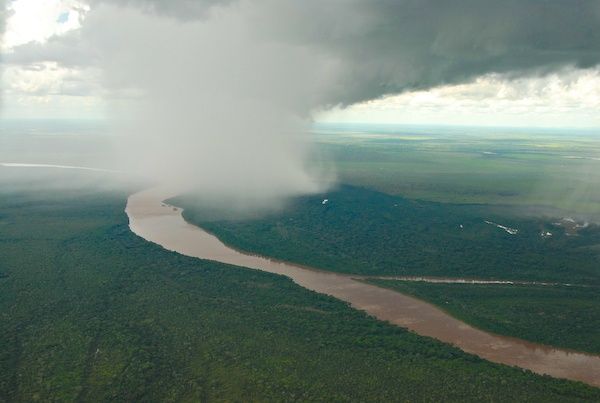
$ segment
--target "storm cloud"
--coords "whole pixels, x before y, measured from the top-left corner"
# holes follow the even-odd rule
[[[188,21],[193,18],[208,20],[224,13],[236,13],[256,37],[268,42],[277,42],[291,46],[305,46],[336,65],[336,79],[316,97],[315,102],[327,104],[348,104],[402,91],[465,81],[489,72],[521,74],[543,74],[567,65],[586,68],[600,63],[600,0],[549,1],[527,0],[516,1],[466,0],[442,1],[438,0],[370,1],[351,0],[305,1],[268,0],[253,1],[132,0],[124,4],[135,5],[146,12]],[[105,3],[111,0],[102,0],[97,3]]]
[[[490,72],[516,77],[543,75],[559,70],[594,67],[600,63],[600,0],[508,0],[499,2],[490,0],[330,0],[324,1],[258,0],[201,1],[185,0],[94,0],[81,29],[42,44],[22,45],[8,58],[11,63],[50,61],[69,66],[90,64],[103,71],[103,85],[112,96],[111,113],[115,121],[128,122],[115,127],[121,134],[122,160],[129,170],[146,173],[148,177],[172,182],[177,180],[216,194],[239,194],[268,198],[321,190],[333,181],[332,171],[315,160],[307,134],[312,114],[318,109],[355,103],[405,91],[471,81]]]

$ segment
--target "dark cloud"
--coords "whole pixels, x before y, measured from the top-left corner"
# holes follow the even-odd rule
[[[209,193],[268,198],[318,190],[332,178],[309,162],[309,143],[294,134],[306,129],[305,119],[319,108],[377,98],[384,95],[466,81],[491,72],[520,76],[543,74],[570,66],[589,67],[600,63],[600,0],[260,0],[202,1],[180,0],[94,0],[80,31],[59,37],[43,45],[21,45],[10,57],[11,62],[24,64],[52,60],[64,65],[92,65],[104,72],[104,87],[113,94],[136,93],[140,102],[134,107],[114,112],[132,124],[119,129],[124,133],[122,149],[129,168],[169,182],[193,183]]]
[[[302,0],[223,1],[215,0],[130,0],[125,4],[138,6],[144,10],[188,20],[194,18],[208,18],[207,13],[216,7],[238,7],[257,33],[261,33],[268,39],[301,44],[336,60],[339,75],[336,87],[320,101],[330,104],[345,104],[411,89],[464,81],[489,72],[514,73],[544,73],[566,65],[585,67],[597,65],[600,61],[600,1],[596,0],[374,0]]]
[[[595,0],[551,1],[527,0],[512,1],[468,0],[410,0],[406,1],[334,1],[272,2],[274,10],[271,14],[264,12],[256,16],[258,26],[270,31],[270,35],[294,39],[315,47],[337,59],[342,67],[338,90],[331,93],[325,101],[332,103],[349,103],[416,88],[423,88],[468,80],[476,76],[491,72],[523,74],[543,73],[568,65],[586,68],[600,63],[600,2]]]
[[[325,59],[334,67],[336,75],[322,92],[312,97],[310,103],[327,105],[346,104],[413,89],[466,81],[483,74],[493,72],[512,74],[543,74],[565,66],[590,67],[600,63],[600,0],[370,0],[302,0],[127,0],[92,0],[91,5],[114,4],[123,7],[135,7],[151,14],[189,21],[195,19],[214,19],[224,13],[237,13],[241,24],[245,25],[244,35],[254,35],[257,40],[304,47],[312,52],[318,64]],[[69,66],[96,62],[95,43],[84,44],[73,34],[47,43],[22,45],[13,55],[7,55],[6,62],[23,64],[44,60],[56,60]],[[120,40],[105,27],[103,45],[112,40],[117,47]]]

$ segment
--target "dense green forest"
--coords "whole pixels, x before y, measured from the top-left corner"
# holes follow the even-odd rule
[[[520,338],[538,343],[600,354],[600,291],[599,287],[522,285],[439,284],[386,280],[369,280],[370,283],[402,292],[433,303],[458,318],[479,328],[496,333]]]
[[[471,277],[590,284],[600,284],[600,228],[592,224],[574,233],[550,218],[525,218],[509,214],[499,208],[480,205],[457,205],[411,200],[353,186],[341,186],[336,190],[323,194],[300,197],[292,200],[280,211],[261,216],[232,218],[229,212],[206,203],[201,198],[190,195],[176,199],[175,203],[185,208],[184,215],[186,219],[214,233],[225,242],[240,249],[327,270],[370,275],[420,275],[458,277]],[[519,231],[511,234],[497,225]]]
[[[549,378],[485,361],[438,342],[377,321],[332,298],[304,290],[283,277],[180,256],[138,238],[129,231],[123,210],[125,194],[88,191],[44,191],[10,192],[4,187],[0,192],[0,316],[0,401],[407,401],[600,401],[600,390],[577,383]]]

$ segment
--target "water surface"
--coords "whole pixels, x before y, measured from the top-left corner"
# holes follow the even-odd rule
[[[326,272],[236,251],[222,243],[219,239],[196,226],[189,224],[183,219],[181,210],[165,205],[163,201],[177,195],[176,191],[165,188],[153,188],[129,196],[126,211],[129,217],[131,230],[142,238],[184,255],[285,275],[305,288],[343,300],[377,318],[409,329],[420,335],[428,336],[453,345],[465,351],[494,362],[525,368],[541,374],[581,381],[596,386],[600,386],[600,356],[569,351],[536,344],[517,339],[484,332],[454,318],[432,305],[397,292],[361,282],[350,275]]]

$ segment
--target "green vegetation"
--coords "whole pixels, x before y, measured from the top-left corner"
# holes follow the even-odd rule
[[[600,179],[600,133],[592,131],[566,131],[523,129],[440,127],[403,127],[380,125],[318,125],[316,129],[315,139],[328,156],[336,161],[336,169],[342,182],[408,198],[442,202],[500,204],[561,209],[573,214],[579,213],[600,217],[600,187],[596,186]]]
[[[533,219],[507,214],[506,210],[477,205],[457,205],[409,200],[355,187],[343,186],[334,192],[295,199],[282,211],[264,216],[225,220],[221,211],[202,204],[200,200],[187,196],[176,201],[186,208],[184,214],[187,219],[214,233],[225,242],[243,250],[328,270],[373,275],[418,275],[544,281],[585,285],[581,286],[533,286],[452,285],[372,280],[376,284],[396,289],[439,305],[453,315],[484,330],[551,345],[596,353],[600,353],[600,337],[597,330],[600,326],[600,228],[592,225],[577,231],[556,223],[555,219]],[[519,231],[514,235],[486,222],[494,222]]]
[[[435,284],[431,283],[384,280],[369,280],[370,283],[402,292],[433,303],[458,318],[476,327],[499,334],[516,337],[535,342],[566,348],[600,354],[600,289],[592,287],[525,285]]]
[[[183,257],[141,240],[129,231],[123,209],[125,195],[85,191],[48,191],[8,192],[4,186],[0,192],[0,309],[2,329],[0,333],[0,401],[355,401],[600,401],[600,390],[577,383],[538,376],[524,371],[490,363],[433,340],[427,339],[375,320],[334,299],[302,289],[284,277]]]
[[[409,200],[355,187],[343,186],[335,191],[324,194],[297,198],[281,211],[263,216],[228,219],[229,213],[209,206],[200,199],[189,195],[174,201],[185,208],[184,215],[188,221],[198,224],[216,235],[228,244],[240,249],[327,270],[372,275],[418,275],[531,280],[600,285],[600,228],[592,225],[578,231],[576,235],[568,235],[569,230],[555,223],[555,219],[533,219],[514,216],[486,206],[456,205]],[[519,231],[515,235],[486,222],[494,222]],[[551,232],[552,236],[542,237],[542,232]]]

